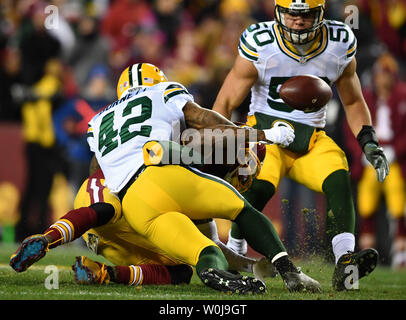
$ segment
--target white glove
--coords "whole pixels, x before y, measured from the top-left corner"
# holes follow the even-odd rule
[[[280,126],[275,126],[269,129],[263,130],[265,135],[265,139],[274,144],[277,144],[283,147],[287,147],[288,146],[293,142],[295,138],[295,134],[293,129],[289,126],[285,125],[278,125]]]

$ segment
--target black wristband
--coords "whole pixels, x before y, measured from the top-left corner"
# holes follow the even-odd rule
[[[377,137],[375,131],[372,126],[370,126],[364,125],[361,130],[357,136],[357,140],[363,151],[366,144],[371,142],[377,144],[375,145],[379,145],[379,142]]]

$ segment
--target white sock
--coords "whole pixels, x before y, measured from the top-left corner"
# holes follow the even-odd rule
[[[245,239],[236,239],[231,236],[231,232],[230,230],[227,243],[227,247],[239,254],[241,255],[245,255],[247,252],[247,243]]]
[[[346,233],[341,233],[333,237],[332,242],[333,254],[334,252],[335,258],[335,263],[338,263],[337,262],[342,255],[347,253],[349,251],[354,251],[355,245],[355,236],[351,233],[350,233],[344,232]]]

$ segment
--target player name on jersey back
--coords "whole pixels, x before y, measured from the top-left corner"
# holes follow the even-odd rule
[[[188,93],[184,86],[174,82],[164,82],[151,87],[144,87],[134,90],[119,100],[111,104],[95,116],[89,123],[88,133],[87,137],[90,148],[94,153],[105,176],[106,186],[113,192],[119,192],[144,163],[142,148],[145,143],[152,140],[172,140],[172,127],[174,122],[184,121],[182,108],[189,101],[193,101],[193,97]]]

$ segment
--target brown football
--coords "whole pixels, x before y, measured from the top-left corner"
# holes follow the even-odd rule
[[[314,112],[319,110],[326,105],[333,95],[331,88],[326,82],[317,76],[309,75],[301,75],[290,78],[282,85],[279,92],[281,98],[289,107],[306,112]]]

